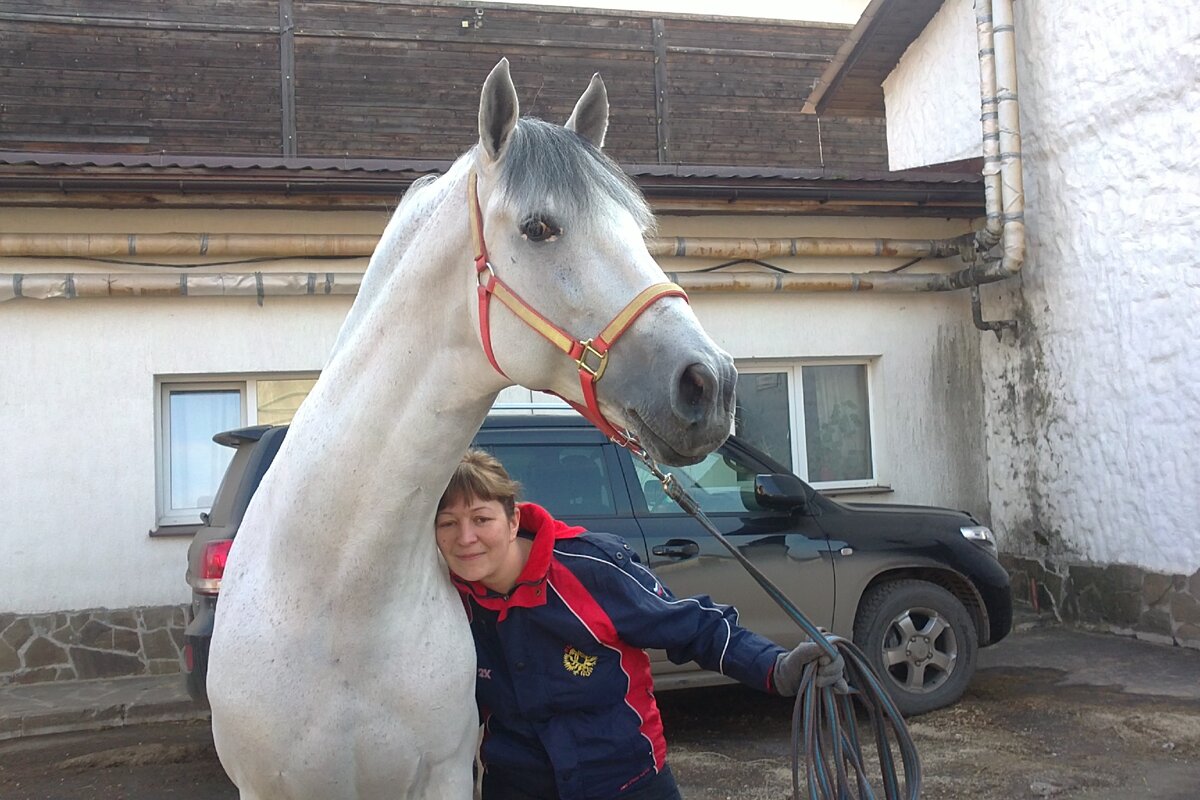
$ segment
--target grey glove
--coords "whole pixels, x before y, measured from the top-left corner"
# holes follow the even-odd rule
[[[807,665],[815,660],[818,664],[816,682],[818,688],[833,686],[838,693],[848,693],[844,672],[844,661],[840,654],[832,659],[819,644],[810,641],[802,643],[790,652],[781,653],[777,658],[773,674],[773,680],[776,691],[781,695],[791,697],[796,695],[799,690]]]

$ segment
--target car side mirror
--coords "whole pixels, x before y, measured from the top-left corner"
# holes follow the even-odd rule
[[[808,492],[803,482],[793,475],[785,473],[758,474],[755,479],[755,498],[760,505],[766,508],[788,511],[803,511],[808,503]]]

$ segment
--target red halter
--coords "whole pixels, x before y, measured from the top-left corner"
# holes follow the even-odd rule
[[[665,297],[676,296],[688,300],[685,291],[675,283],[665,282],[652,285],[635,296],[596,337],[591,339],[576,339],[545,318],[498,277],[489,261],[483,233],[483,221],[477,193],[477,174],[473,171],[469,175],[468,196],[471,228],[476,252],[475,262],[479,284],[479,322],[484,351],[493,367],[502,375],[508,377],[499,366],[492,348],[489,317],[490,299],[494,296],[530,327],[573,360],[578,369],[585,406],[563,399],[614,441],[623,446],[637,441],[631,433],[618,431],[601,413],[596,396],[595,384],[602,378],[607,365],[609,349],[643,312],[656,301]]]

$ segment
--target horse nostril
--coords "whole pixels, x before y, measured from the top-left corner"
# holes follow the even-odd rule
[[[702,363],[693,363],[682,370],[676,385],[674,409],[677,415],[687,422],[692,423],[704,420],[717,394],[718,380],[711,368]]]

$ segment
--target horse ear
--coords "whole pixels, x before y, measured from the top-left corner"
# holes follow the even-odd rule
[[[516,91],[509,72],[509,63],[507,58],[502,58],[490,73],[483,86],[479,114],[479,125],[480,141],[485,151],[493,161],[499,158],[516,125],[519,114],[519,106]]]
[[[605,85],[599,73],[595,73],[587,88],[577,103],[565,126],[568,130],[572,130],[599,148],[603,147],[608,124],[609,107]]]

